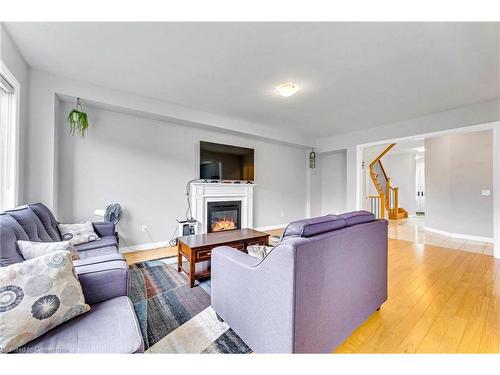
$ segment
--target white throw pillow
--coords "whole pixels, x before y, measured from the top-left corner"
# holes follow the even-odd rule
[[[49,254],[56,251],[69,251],[71,254],[72,260],[76,260],[80,259],[79,255],[77,251],[74,246],[69,241],[55,242],[37,242],[18,240],[17,243],[22,256],[26,260],[32,259],[36,257]]]
[[[89,221],[73,224],[58,224],[58,228],[62,238],[64,241],[69,240],[71,244],[76,245],[93,241],[100,239],[95,232],[92,223]]]
[[[248,245],[247,248],[248,255],[261,259],[261,260],[265,258],[274,247],[273,246],[253,245]]]
[[[8,352],[13,351],[62,323],[90,310],[90,306],[86,304],[81,286],[75,274],[70,253],[66,251],[59,251],[5,267],[0,267],[0,352]]]

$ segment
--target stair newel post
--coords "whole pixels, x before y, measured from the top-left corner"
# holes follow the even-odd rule
[[[380,213],[379,215],[380,219],[385,219],[386,203],[385,199],[385,194],[380,194]]]
[[[386,201],[387,209],[389,214],[389,218],[391,218],[392,200],[393,198],[391,192],[391,185],[390,178],[387,178],[386,183]]]
[[[398,196],[399,188],[397,187],[395,188],[394,189],[394,207],[395,215],[396,219],[399,219],[399,200]]]

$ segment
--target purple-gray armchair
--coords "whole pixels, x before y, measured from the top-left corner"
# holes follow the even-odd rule
[[[22,347],[17,351],[27,353],[59,352],[68,353],[129,353],[144,352],[144,347],[142,337],[132,303],[128,297],[128,267],[124,258],[119,252],[113,223],[98,222],[93,224],[96,232],[102,239],[76,246],[81,260],[75,260],[74,265],[85,296],[86,303],[91,304],[91,310],[53,329]],[[50,210],[40,202],[12,210],[0,214],[0,267],[24,261],[17,248],[17,240],[39,241],[44,242],[61,241],[56,219]]]
[[[279,244],[262,260],[253,257],[229,247],[218,247],[212,253],[211,303],[218,316],[227,322],[232,329],[257,353],[328,353],[334,351],[351,333],[387,300],[387,220],[378,220],[369,212],[359,211],[341,215],[331,215],[294,222],[289,224]]]

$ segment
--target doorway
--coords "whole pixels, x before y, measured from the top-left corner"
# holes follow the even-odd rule
[[[398,144],[413,140],[425,140],[425,142],[455,135],[466,135],[461,142],[456,139],[451,143],[441,143],[437,150],[434,142],[433,151],[427,156],[427,143],[424,152],[425,159],[419,162],[418,172],[416,158],[412,175],[414,195],[412,200],[414,207],[414,217],[402,220],[395,220],[392,226],[399,229],[389,230],[389,235],[408,235],[408,240],[450,248],[482,253],[500,258],[500,216],[500,156],[500,122],[486,124],[382,141],[366,144],[357,145],[357,158],[358,162],[356,182],[357,207],[362,207],[367,195],[365,170],[362,163],[366,148],[377,146],[381,148],[392,143]],[[470,138],[473,133],[491,131],[490,139],[493,138],[488,147],[476,147],[476,152],[457,152],[461,146],[466,151],[471,147]],[[492,154],[489,158],[491,162],[486,173],[484,168],[487,164],[480,162],[479,158],[484,158],[484,152],[489,149]],[[492,225],[492,233],[480,233],[486,231]],[[489,218],[480,217],[479,213],[489,215]],[[486,174],[490,175],[490,181],[483,178]],[[463,227],[465,222],[470,224],[464,231]],[[467,221],[471,217],[477,218],[472,222]],[[416,224],[411,228],[406,224]],[[387,159],[386,164],[389,170],[389,164]],[[445,217],[437,217],[445,213]],[[396,177],[393,183],[396,187]],[[497,193],[491,195],[491,190]],[[482,177],[475,174],[482,173]],[[435,181],[444,182],[439,184]],[[449,180],[451,184],[445,183]],[[429,188],[429,183],[433,188]]]
[[[425,157],[421,157],[416,159],[416,216],[425,216]]]

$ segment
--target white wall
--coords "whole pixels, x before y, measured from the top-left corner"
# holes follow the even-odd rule
[[[263,139],[271,139],[284,144],[291,144],[309,147],[313,142],[308,136],[292,131],[283,131],[258,124],[194,110],[163,101],[144,97],[135,94],[105,88],[85,82],[70,79],[31,69],[30,74],[30,99],[28,147],[27,177],[25,195],[25,201],[42,201],[57,211],[55,190],[56,173],[55,138],[55,116],[56,96],[63,97],[81,97],[85,102],[122,112],[141,115],[146,118],[159,119],[168,122],[191,126],[201,129],[213,129],[223,133],[239,134],[246,137],[257,137]]]
[[[336,152],[320,154],[317,157],[316,169],[311,171],[311,216],[317,216],[335,213],[340,213],[345,212],[345,191],[346,187],[345,183],[346,175],[346,155],[345,150]]]
[[[0,23],[0,58],[14,76],[20,85],[20,124],[19,135],[19,171],[18,182],[19,186],[18,199],[18,203],[24,202],[24,187],[27,174],[26,165],[26,147],[28,135],[29,85],[29,68],[27,64],[1,22]]]
[[[481,191],[486,189],[492,191],[493,183],[493,141],[492,130],[472,133],[448,135],[429,139],[425,141],[426,155],[426,212],[425,226],[431,228],[450,233],[491,238],[493,237],[493,196],[481,196]]]
[[[119,232],[124,240],[123,245],[133,245],[168,241],[176,226],[176,219],[184,219],[186,210],[185,189],[187,181],[198,176],[199,140],[231,144],[255,149],[254,227],[263,227],[283,224],[306,216],[306,152],[304,148],[217,131],[176,124],[90,107],[86,108],[90,118],[90,129],[84,139],[69,135],[66,117],[72,107],[72,103],[62,102],[58,105],[56,134],[57,166],[57,203],[59,219],[70,222],[91,218],[96,208],[102,208],[112,202],[120,202],[124,209],[124,216],[119,225]],[[141,231],[141,224],[149,225],[150,234]]]

